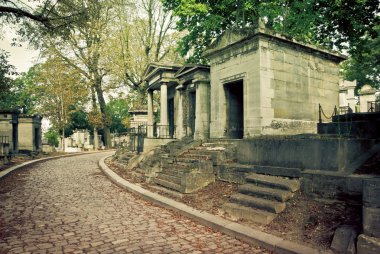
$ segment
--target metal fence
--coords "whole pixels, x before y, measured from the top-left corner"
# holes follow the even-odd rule
[[[144,137],[146,134],[146,126],[142,125],[135,128],[131,128],[126,132],[115,134],[115,142],[118,147],[124,147],[128,149],[129,151],[134,152],[140,153],[143,152],[144,144]]]
[[[380,110],[380,101],[369,101],[368,100],[367,105],[368,112],[379,112]]]
[[[153,128],[153,138],[170,139],[176,138],[175,137],[175,126],[171,125],[164,125],[158,124],[154,124],[150,126],[148,126]]]

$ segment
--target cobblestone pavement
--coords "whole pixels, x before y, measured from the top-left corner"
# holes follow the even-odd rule
[[[11,175],[0,180],[0,253],[269,253],[269,252],[247,244],[194,222],[171,211],[153,205],[112,184],[101,172],[97,164],[98,159],[107,154],[99,153],[63,158],[39,163],[27,169],[18,170]]]

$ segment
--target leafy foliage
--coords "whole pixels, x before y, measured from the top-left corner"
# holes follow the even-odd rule
[[[352,50],[360,50],[363,42],[363,37],[374,39],[377,35],[374,28],[379,22],[380,5],[377,0],[353,0],[341,1],[319,0],[277,0],[273,1],[263,0],[223,0],[219,1],[211,0],[163,0],[164,5],[167,9],[172,10],[179,19],[176,29],[189,31],[180,42],[179,49],[183,56],[190,54],[188,62],[200,63],[207,61],[202,57],[202,53],[212,40],[221,35],[225,30],[233,28],[249,27],[259,18],[264,19],[268,28],[305,42],[315,43],[337,49],[349,49],[350,54]]]
[[[45,134],[44,132],[44,136],[47,140],[49,145],[56,146],[54,147],[58,146],[59,142],[59,133],[53,128],[49,128],[49,129]]]
[[[85,8],[71,8],[74,1],[66,0],[55,1],[45,0],[41,1],[37,0],[21,1],[23,0],[0,0],[0,21],[3,21],[0,25],[5,24],[8,26],[22,23],[27,26],[36,26],[48,33],[55,34],[62,34],[68,31],[74,23],[81,22],[87,19]],[[72,9],[69,13],[62,14],[62,9]],[[26,30],[20,28],[19,33],[25,35]]]
[[[111,124],[110,128],[111,132],[115,133],[115,132],[119,133],[126,132],[128,126],[125,125],[126,121],[127,123],[129,118],[129,112],[128,114],[129,108],[128,102],[126,99],[120,98],[111,98],[111,99],[107,105],[107,110],[112,117],[111,120]]]
[[[0,109],[11,109],[15,107],[15,106],[12,102],[13,94],[12,90],[11,90],[13,86],[13,78],[12,80],[11,75],[16,74],[14,66],[10,65],[8,61],[9,53],[6,52],[2,50],[0,50]]]
[[[357,89],[361,88],[364,84],[368,84],[376,88],[380,88],[380,24],[374,29],[377,31],[378,35],[373,38],[375,39],[368,38],[361,43],[360,47],[356,50],[352,50],[351,58],[346,61],[343,65],[343,73],[344,77],[348,80],[358,80],[358,85]]]

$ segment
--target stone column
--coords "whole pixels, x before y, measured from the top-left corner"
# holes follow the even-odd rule
[[[185,136],[184,129],[184,122],[183,115],[184,117],[183,106],[183,91],[184,87],[183,84],[181,84],[176,87],[176,95],[178,98],[178,106],[176,118],[176,137],[179,139],[183,138]]]
[[[147,128],[147,137],[149,138],[153,138],[153,126],[154,122],[153,107],[153,90],[148,90],[148,111]]]
[[[162,83],[160,89],[161,110],[160,115],[160,124],[165,126],[167,127],[169,123],[168,122],[168,90],[167,83]]]
[[[195,80],[194,82],[196,86],[196,114],[195,125],[194,140],[204,140],[210,138],[210,82],[207,80]]]

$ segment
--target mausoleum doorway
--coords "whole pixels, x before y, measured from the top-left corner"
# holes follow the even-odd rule
[[[224,89],[226,98],[226,133],[226,137],[234,139],[242,139],[244,135],[244,106],[243,99],[244,95],[243,90],[243,80],[238,80],[224,85]]]

